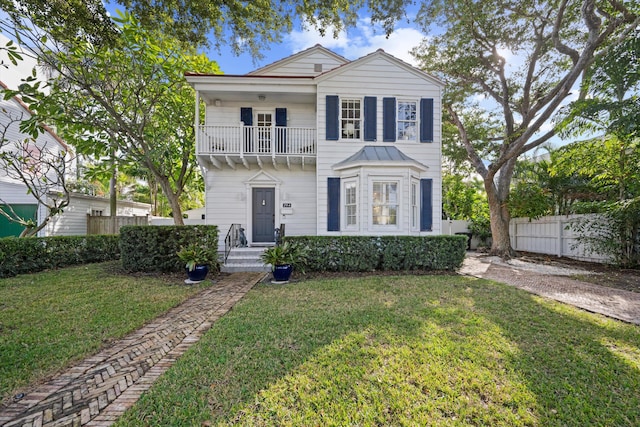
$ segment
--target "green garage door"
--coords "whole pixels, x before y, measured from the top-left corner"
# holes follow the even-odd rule
[[[22,231],[25,228],[8,220],[2,215],[0,215],[0,238],[11,236],[19,236]],[[17,215],[26,219],[30,218],[35,220],[37,217],[37,204],[12,204],[11,206]],[[0,205],[0,209],[6,209],[6,205]]]

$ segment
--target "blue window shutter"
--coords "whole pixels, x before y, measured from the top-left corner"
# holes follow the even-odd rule
[[[279,126],[286,127],[287,125],[287,109],[285,108],[276,108],[275,111],[275,126]]]
[[[326,95],[326,140],[339,140],[339,128],[338,124],[339,118],[339,97],[335,95]]]
[[[383,98],[383,142],[396,142],[396,102],[395,98]]]
[[[241,107],[240,112],[240,120],[243,122],[245,126],[253,126],[253,116],[251,107]],[[251,129],[243,129],[243,133],[244,149],[245,152],[253,152],[253,141]]]
[[[421,195],[420,220],[420,231],[432,231],[432,221],[433,215],[432,211],[433,207],[432,198],[432,179],[420,179]]]
[[[244,124],[246,126],[251,126],[253,125],[252,121],[253,117],[252,112],[252,108],[250,107],[242,107],[240,113],[240,119]]]
[[[328,214],[327,231],[340,231],[340,178],[334,178],[328,177]]]
[[[377,114],[377,97],[364,97],[364,141],[376,141],[377,135],[376,136],[377,130],[376,116]]]
[[[276,151],[279,153],[287,153],[287,129],[276,129]],[[275,127],[287,127],[287,108],[275,108]]]
[[[434,100],[431,98],[422,98],[420,101],[420,142],[433,142],[434,109]]]

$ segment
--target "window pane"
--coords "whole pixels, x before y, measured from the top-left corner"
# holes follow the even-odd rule
[[[373,190],[372,219],[373,225],[397,225],[397,205],[398,199],[397,190],[398,184],[395,182],[373,182]]]
[[[353,226],[357,225],[357,215],[356,192],[356,187],[355,183],[346,183],[345,186],[345,202],[346,224],[348,226]]]
[[[417,102],[398,102],[397,125],[397,129],[398,139],[403,140],[416,140],[417,134],[416,130],[417,128]]]
[[[341,102],[341,139],[360,139],[361,119],[361,107],[360,100],[353,100],[343,99]]]

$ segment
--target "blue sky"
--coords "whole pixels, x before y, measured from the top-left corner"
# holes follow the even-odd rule
[[[323,37],[313,29],[303,30],[299,22],[294,22],[294,31],[289,34],[284,35],[281,43],[268,46],[263,52],[264,58],[256,62],[252,56],[247,53],[237,56],[226,46],[222,46],[220,51],[213,49],[206,52],[209,58],[216,61],[225,74],[244,74],[313,46],[319,44],[351,60],[364,56],[380,48],[406,62],[416,65],[414,59],[408,52],[420,43],[424,36],[412,23],[414,17],[417,10],[417,6],[407,10],[407,19],[399,23],[392,34],[387,38],[382,28],[378,26],[373,26],[364,8],[360,15],[356,27],[340,33],[338,37],[334,39],[332,28],[326,31],[327,36]],[[110,2],[105,5],[108,11],[112,13],[117,9],[124,8],[115,2]]]
[[[341,32],[337,38],[332,37],[333,31],[329,30],[323,38],[316,30],[306,30],[298,29],[284,36],[282,43],[273,45],[268,49],[263,51],[265,58],[256,63],[248,53],[236,57],[225,45],[220,53],[214,50],[207,52],[210,59],[217,61],[224,73],[229,74],[243,74],[313,46],[319,44],[351,60],[364,56],[380,48],[404,61],[415,65],[415,62],[409,51],[420,43],[424,36],[415,26],[405,21],[398,24],[394,32],[387,38],[382,28],[372,25],[368,16],[361,15],[355,28]]]

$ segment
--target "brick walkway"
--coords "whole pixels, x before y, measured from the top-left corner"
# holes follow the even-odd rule
[[[491,257],[480,257],[471,255],[466,258],[461,273],[505,283],[538,295],[578,307],[582,309],[634,324],[640,325],[640,293],[632,292],[593,284],[576,280],[560,275],[562,271],[547,273],[532,271],[517,264],[513,265],[501,261],[497,261]]]
[[[144,391],[148,390],[157,378],[161,375],[222,316],[226,313],[263,277],[265,273],[234,273],[116,343],[111,347],[83,361],[17,401],[0,407],[0,425],[7,427],[14,426],[31,427],[44,426],[48,427],[77,426],[107,426],[112,424],[123,412],[134,404]]]

